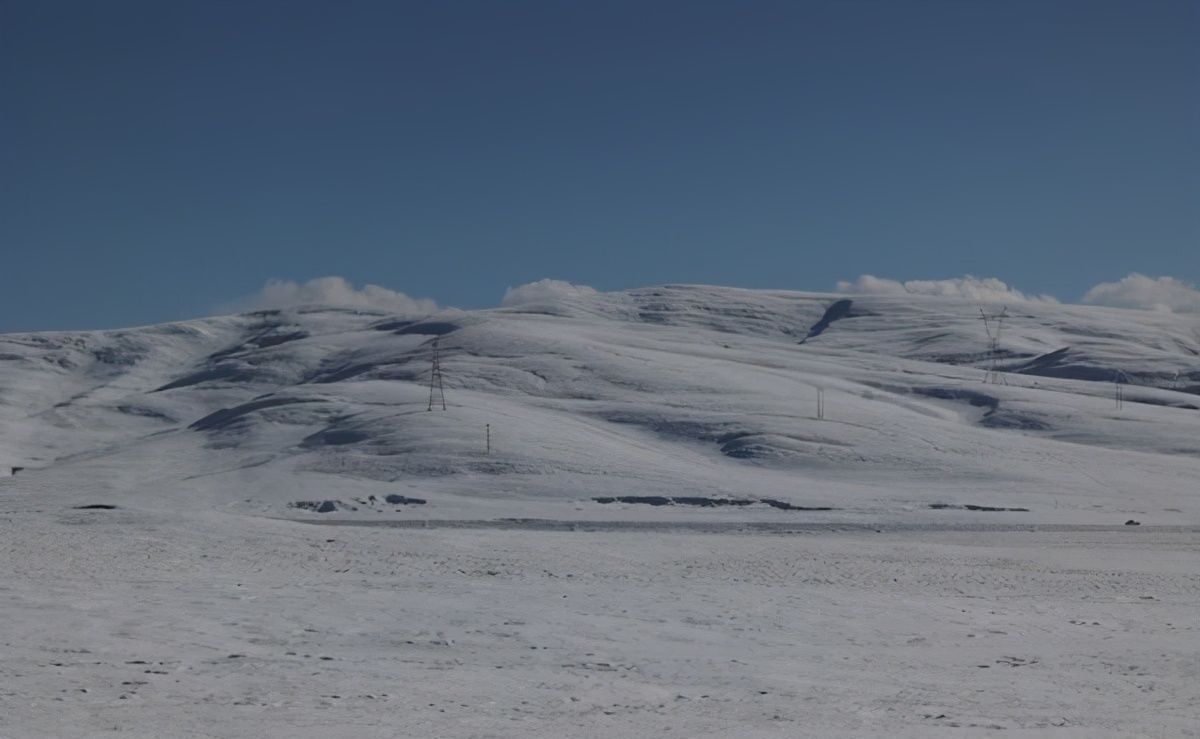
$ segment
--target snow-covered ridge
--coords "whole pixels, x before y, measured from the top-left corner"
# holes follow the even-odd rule
[[[334,499],[359,507],[355,515],[615,515],[593,497],[650,496],[771,499],[797,506],[837,508],[831,516],[926,515],[940,504],[1030,508],[1029,517],[1112,520],[1128,512],[1200,521],[1194,482],[1200,478],[1200,337],[1195,316],[1031,302],[1010,305],[999,348],[1007,385],[982,382],[992,360],[978,306],[960,299],[906,295],[835,295],[667,285],[615,293],[540,291],[512,294],[501,309],[409,315],[314,306],[118,331],[0,335],[0,468],[27,467],[21,477],[63,487],[86,479],[89,493],[142,506],[214,506],[295,516],[291,501]],[[428,412],[430,359],[435,339],[440,344],[449,410]],[[430,500],[417,514],[369,502],[398,492]],[[778,510],[736,506],[738,515],[778,515]],[[1114,401],[1116,378],[1125,383],[1123,408]],[[818,393],[825,404],[825,419],[816,419]]]

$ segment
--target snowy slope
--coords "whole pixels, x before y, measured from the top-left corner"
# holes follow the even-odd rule
[[[674,516],[836,520],[904,519],[1038,521],[1194,523],[1200,521],[1200,338],[1194,316],[1030,302],[1010,305],[1001,345],[1007,385],[983,383],[990,360],[978,305],[950,298],[828,295],[691,286],[537,297],[501,309],[406,316],[314,306],[119,331],[0,335],[0,468],[27,467],[20,475],[70,496],[76,480],[88,480],[87,500],[144,508],[214,508],[279,516],[628,518]],[[708,508],[594,502],[615,495],[767,500],[837,511],[800,513],[760,504]],[[427,412],[433,340],[440,340],[449,410]],[[341,511],[320,515],[289,507],[289,502],[340,500]],[[390,494],[422,498],[422,507],[360,502]],[[1030,509],[1019,512],[961,511],[963,505]],[[1124,408],[1114,403],[1115,377],[1126,379]],[[824,396],[825,420],[815,418],[818,392]],[[492,431],[492,453],[485,451],[486,425]]]

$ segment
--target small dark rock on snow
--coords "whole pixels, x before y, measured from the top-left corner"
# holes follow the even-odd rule
[[[424,505],[427,501],[425,499],[405,497],[405,496],[394,494],[390,494],[385,497],[385,501],[389,504],[398,505]]]

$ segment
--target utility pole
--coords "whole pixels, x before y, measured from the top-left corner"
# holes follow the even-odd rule
[[[433,344],[433,351],[430,384],[430,393],[427,411],[434,411],[435,400],[435,396],[440,398],[441,410],[446,411],[442,373],[440,365],[440,360],[439,339],[435,338]]]

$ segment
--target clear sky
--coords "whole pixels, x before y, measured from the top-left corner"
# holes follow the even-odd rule
[[[601,1],[406,2],[209,0],[0,0],[0,330],[109,327],[204,315],[276,277],[298,281],[334,274],[465,308],[495,305],[507,287],[550,276],[609,289],[678,281],[825,291],[864,272],[890,278],[999,277],[1026,291],[1076,300],[1090,285],[1134,272],[1200,279],[1200,1],[1145,0]]]

